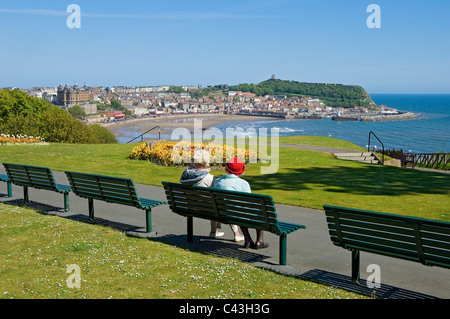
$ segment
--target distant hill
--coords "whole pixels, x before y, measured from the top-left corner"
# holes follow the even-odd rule
[[[367,92],[361,86],[353,85],[318,83],[308,83],[304,82],[275,79],[270,79],[256,84],[241,84],[229,87],[229,90],[255,93],[257,96],[272,95],[279,95],[296,96],[317,98],[323,101],[325,105],[335,107],[357,107],[378,108]]]

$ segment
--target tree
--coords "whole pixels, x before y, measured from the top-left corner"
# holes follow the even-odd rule
[[[111,139],[105,137],[106,133],[98,134],[91,127],[75,118],[63,109],[39,98],[30,96],[24,92],[17,90],[0,89],[0,133],[7,134],[37,136],[44,138],[47,142],[70,143],[81,143],[90,144],[94,143],[115,142]]]
[[[106,128],[100,125],[96,124],[91,124],[90,127],[93,131],[98,139],[98,143],[103,144],[111,144],[118,143],[117,140],[113,134]]]
[[[76,105],[74,105],[74,106],[67,109],[68,112],[74,117],[80,119],[84,119],[87,115],[82,109],[80,106]]]

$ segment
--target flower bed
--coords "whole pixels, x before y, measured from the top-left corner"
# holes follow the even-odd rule
[[[239,157],[245,164],[259,162],[259,153],[248,149],[232,147],[233,149],[227,149],[227,145],[214,144],[210,143],[197,143],[175,142],[160,140],[150,147],[146,142],[133,148],[129,156],[130,159],[144,160],[148,160],[160,165],[169,166],[184,166],[193,162],[192,158],[193,154],[196,150],[204,149],[210,153],[210,165],[215,166],[223,166],[226,164],[227,160],[233,157]]]
[[[43,143],[44,139],[40,137],[34,137],[23,135],[18,135],[18,136],[7,134],[0,134],[0,145],[22,144],[32,144]]]

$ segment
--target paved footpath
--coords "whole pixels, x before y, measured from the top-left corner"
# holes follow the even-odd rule
[[[154,208],[152,212],[153,224],[153,233],[145,233],[145,212],[136,208],[94,200],[96,222],[128,233],[133,236],[146,237],[169,244],[220,256],[237,258],[251,264],[285,274],[293,275],[356,292],[373,293],[378,297],[407,299],[412,298],[450,298],[449,269],[423,266],[422,264],[361,252],[361,286],[353,285],[350,280],[351,270],[351,253],[332,244],[329,237],[324,211],[284,205],[277,205],[278,219],[305,225],[307,229],[299,230],[287,236],[287,266],[278,265],[279,237],[265,232],[265,240],[270,243],[270,248],[258,250],[243,248],[243,243],[235,243],[229,225],[222,225],[225,236],[220,239],[209,239],[209,221],[194,218],[194,244],[186,244],[186,219],[170,211],[168,204]],[[72,194],[70,196],[70,212],[64,212],[62,195],[54,192],[29,188],[31,207],[38,208],[59,216],[76,220],[80,222],[89,222],[87,200]],[[6,197],[6,183],[0,183],[0,202],[15,205],[23,205],[23,188],[13,185],[13,198]],[[140,197],[160,200],[166,200],[163,187],[136,184]],[[369,289],[365,281],[371,273],[365,272],[369,264],[378,264],[381,269],[381,288]],[[54,172],[57,183],[68,184],[65,174],[61,172]],[[0,174],[4,174],[3,167],[0,167]]]

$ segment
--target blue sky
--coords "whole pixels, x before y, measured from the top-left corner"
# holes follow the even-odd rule
[[[280,79],[310,82],[354,84],[363,86],[369,93],[450,93],[450,0],[423,1],[403,0],[286,0],[172,1],[106,1],[56,0],[52,1],[0,1],[0,87],[56,86],[62,83],[112,86],[125,85],[202,85],[256,83],[266,80],[273,74]],[[77,4],[81,10],[81,28],[68,28],[66,21],[70,14],[65,11],[70,4]],[[381,11],[381,28],[368,28],[366,21],[370,14],[365,9],[371,4],[377,4]]]

